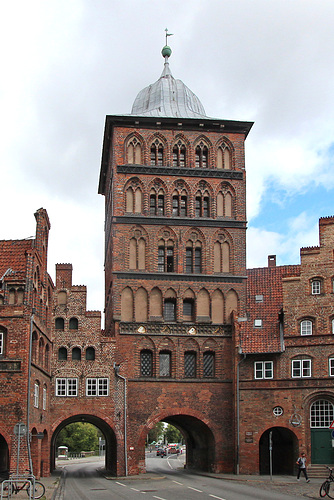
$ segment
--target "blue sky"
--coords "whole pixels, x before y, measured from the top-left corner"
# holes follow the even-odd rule
[[[174,35],[168,39],[172,50],[170,67],[174,77],[182,80],[200,98],[208,116],[243,121],[254,121],[254,125],[246,141],[247,207],[249,226],[247,233],[248,267],[266,266],[268,254],[276,254],[278,264],[299,264],[299,247],[318,245],[318,218],[334,214],[332,199],[334,184],[333,154],[334,124],[334,5],[332,0],[171,0],[14,0],[2,4],[0,38],[2,50],[2,77],[0,81],[0,151],[2,212],[11,215],[0,219],[0,238],[27,238],[35,233],[34,212],[41,207],[47,209],[51,223],[49,250],[49,272],[54,279],[56,262],[73,263],[73,283],[88,286],[88,309],[104,310],[103,251],[104,198],[97,193],[105,115],[129,113],[138,91],[158,79],[163,69],[161,49],[165,42],[165,27]]]

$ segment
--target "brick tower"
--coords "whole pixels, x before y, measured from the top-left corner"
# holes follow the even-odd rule
[[[160,420],[173,424],[183,432],[187,445],[187,466],[216,471],[232,471],[234,458],[233,311],[240,315],[244,314],[246,265],[245,260],[246,224],[244,142],[253,123],[209,118],[198,98],[179,80],[173,78],[169,66],[170,48],[166,45],[161,52],[165,61],[163,71],[158,81],[141,91],[135,100],[131,114],[106,117],[99,190],[105,197],[105,334],[115,340],[117,372],[126,383],[118,388],[126,391],[126,398],[118,397],[121,406],[127,404],[127,411],[120,412],[125,436],[125,465],[130,475],[145,470],[144,444],[147,433]]]

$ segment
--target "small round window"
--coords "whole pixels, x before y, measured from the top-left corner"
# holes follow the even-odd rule
[[[279,406],[276,406],[275,408],[274,406],[273,413],[275,416],[279,416],[283,415],[283,408]]]

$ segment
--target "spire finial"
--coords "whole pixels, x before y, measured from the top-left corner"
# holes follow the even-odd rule
[[[168,33],[168,28],[165,29],[166,35],[166,47],[168,44],[168,38],[169,36],[173,36],[173,35],[172,33]]]

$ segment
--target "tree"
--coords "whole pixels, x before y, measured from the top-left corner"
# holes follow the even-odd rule
[[[176,428],[173,426],[169,424],[168,424],[166,429],[165,432],[165,436],[168,443],[181,443],[183,440],[183,436],[181,432]]]
[[[153,442],[153,441],[157,442],[163,438],[164,432],[164,425],[166,425],[162,422],[158,422],[148,433],[147,436],[147,444],[149,444]]]
[[[89,423],[77,422],[68,425],[63,429],[60,432],[58,436],[56,446],[68,446],[69,452],[78,453],[82,451],[91,451],[98,450],[99,444],[99,437],[101,434],[97,428],[93,425]]]

